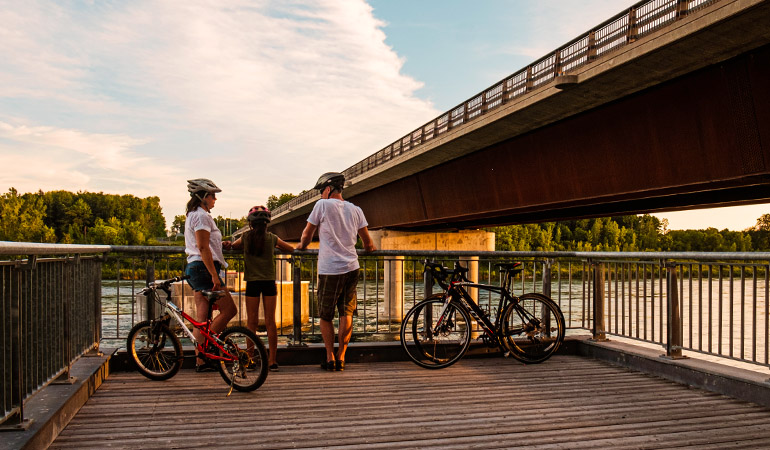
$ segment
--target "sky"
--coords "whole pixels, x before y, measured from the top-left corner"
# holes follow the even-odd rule
[[[0,0],[0,163],[0,189],[16,188],[20,192],[63,190],[159,197],[168,224],[185,209],[187,178],[211,178],[223,191],[212,214],[240,219],[253,205],[266,203],[268,196],[309,190],[322,172],[343,170],[395,140],[618,13],[635,2],[620,0],[483,0],[296,0],[72,1]],[[753,226],[760,215],[770,212],[770,204],[750,207],[659,214],[669,220],[669,229],[717,227],[740,230]]]

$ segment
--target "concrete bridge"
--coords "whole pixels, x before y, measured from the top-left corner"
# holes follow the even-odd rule
[[[657,0],[642,2],[431,121],[344,171],[349,181],[344,197],[363,207],[372,229],[411,231],[462,229],[506,224],[756,203],[770,201],[770,42],[770,3],[766,0]],[[318,194],[309,191],[276,210],[271,229],[283,237],[297,240]]]

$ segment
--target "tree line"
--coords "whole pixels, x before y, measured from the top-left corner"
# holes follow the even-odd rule
[[[166,225],[158,197],[139,198],[132,195],[113,195],[104,193],[56,191],[19,194],[16,189],[10,187],[9,191],[0,196],[0,240],[22,242],[91,244],[126,245],[144,245],[156,243],[157,239],[166,237]]]
[[[19,194],[13,187],[0,196],[0,240],[22,242],[66,243],[120,245],[152,245],[168,242],[165,220],[157,197],[138,198],[132,195],[115,195],[102,193],[55,191]],[[609,217],[495,227],[488,230],[496,232],[496,250],[503,251],[708,251],[733,252],[770,251],[770,214],[763,214],[757,221],[755,227],[742,231],[718,230],[714,228],[695,230],[667,230],[667,221],[649,215]],[[218,216],[214,219],[221,232],[226,236],[246,225],[246,218],[233,219]],[[177,215],[170,225],[171,244],[180,245],[179,241],[173,238],[184,233],[185,215]],[[290,194],[268,197],[267,207],[272,210],[295,196]]]
[[[698,230],[667,230],[667,221],[650,215],[609,217],[520,225],[505,226],[488,229],[496,233],[496,251],[671,251],[736,252],[770,251],[770,214],[763,214],[754,227],[743,231],[718,230],[712,227]]]

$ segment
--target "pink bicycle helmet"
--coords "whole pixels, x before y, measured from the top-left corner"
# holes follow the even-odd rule
[[[255,206],[250,209],[247,218],[248,222],[262,222],[269,223],[271,220],[271,212],[266,207],[259,205],[261,206]]]

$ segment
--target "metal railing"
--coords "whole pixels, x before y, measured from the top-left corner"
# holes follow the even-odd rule
[[[693,12],[710,6],[720,0],[646,0],[638,3],[604,22],[595,28],[559,48],[435,118],[343,171],[347,181],[400,157],[407,156],[421,145],[455,128],[481,117],[489,111],[502,106],[519,97],[545,87],[559,76],[567,74],[641,38],[672,24]],[[272,213],[279,214],[291,210],[317,197],[317,192],[310,189],[275,209]]]
[[[450,267],[456,260],[471,267],[474,280],[497,285],[500,276],[495,267],[496,262],[513,260],[524,261],[525,271],[514,280],[514,293],[542,292],[552,297],[562,308],[568,330],[589,330],[598,340],[613,335],[661,345],[672,358],[687,350],[768,366],[768,274],[770,270],[770,254],[766,253],[582,252],[451,252],[379,251],[369,255],[360,255],[361,272],[358,290],[358,310],[354,322],[354,340],[396,340],[402,317],[412,305],[437,288],[426,287],[422,272],[422,261],[427,258],[442,261]],[[134,279],[105,281],[105,300],[111,304],[103,309],[114,313],[105,316],[103,339],[114,340],[120,345],[134,322],[143,318],[145,309],[134,295],[147,279],[172,277],[183,271],[184,259],[181,247],[163,248],[163,253],[151,253],[158,247],[140,248],[127,247],[110,254],[104,273],[123,267],[122,277]],[[321,341],[319,323],[315,307],[315,293],[317,274],[316,251],[293,254],[279,267],[278,278],[284,281],[278,295],[276,319],[280,335],[291,345]],[[244,281],[230,272],[228,283],[239,310],[234,322],[245,323]],[[489,313],[493,313],[499,299],[491,292],[472,293]],[[241,254],[226,254],[232,272],[244,270]],[[188,292],[176,301],[192,312],[192,293]]]
[[[0,335],[0,354],[2,358],[0,373],[2,379],[0,429],[25,429],[31,424],[24,417],[24,404],[27,399],[51,383],[71,383],[75,380],[70,374],[72,363],[87,352],[98,349],[101,336],[101,274],[102,254],[110,250],[109,246],[75,246],[0,242],[0,255],[14,256],[21,259],[0,261],[0,314],[3,329]],[[62,255],[50,257],[39,257],[43,255]],[[83,256],[90,253],[99,255]]]
[[[562,308],[568,330],[591,333],[597,340],[616,335],[661,346],[669,357],[678,358],[687,350],[770,367],[768,345],[770,332],[769,295],[770,253],[578,252],[469,252],[380,251],[360,257],[361,271],[358,289],[358,314],[354,319],[354,340],[397,340],[402,318],[412,305],[437,289],[422,273],[424,259],[438,260],[450,267],[456,260],[470,268],[470,279],[494,285],[501,279],[494,263],[513,260],[524,262],[524,271],[514,279],[513,293],[542,292],[554,299]],[[184,272],[185,258],[182,247],[63,246],[0,242],[0,254],[22,256],[26,259],[0,262],[3,331],[0,342],[2,352],[3,414],[5,425],[23,422],[23,400],[55,379],[69,380],[69,367],[76,358],[99,345],[122,346],[132,325],[147,316],[156,314],[146,300],[135,295],[149,280],[170,278]],[[321,341],[315,302],[317,251],[305,251],[282,257],[277,276],[282,281],[277,304],[277,323],[284,343],[295,345]],[[243,271],[243,256],[232,252],[225,254],[230,266],[227,281],[239,310],[233,322],[246,323],[244,284],[238,273]],[[493,314],[499,298],[494,293],[470,292],[482,307]],[[195,310],[189,289],[179,284],[174,302],[191,312]],[[67,255],[40,259],[34,255]],[[103,253],[97,256],[79,256],[89,253]]]

